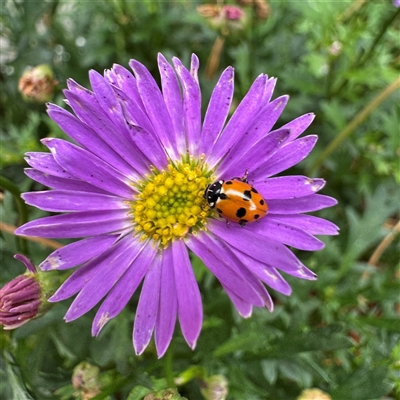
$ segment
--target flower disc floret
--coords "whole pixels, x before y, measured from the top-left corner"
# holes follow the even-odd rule
[[[150,238],[165,247],[173,240],[205,228],[209,211],[203,196],[206,187],[209,182],[206,173],[200,165],[193,166],[189,163],[182,163],[175,165],[169,164],[167,170],[155,171],[139,184],[139,193],[131,205],[136,234],[141,235],[141,241]]]

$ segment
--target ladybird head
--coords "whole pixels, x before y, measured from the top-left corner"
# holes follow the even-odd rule
[[[204,193],[204,197],[207,201],[208,204],[210,208],[214,208],[217,201],[220,195],[222,186],[224,182],[223,180],[219,180],[207,186]]]

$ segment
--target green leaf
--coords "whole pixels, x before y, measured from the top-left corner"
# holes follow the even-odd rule
[[[35,400],[29,393],[21,377],[20,369],[19,367],[12,358],[11,353],[5,352],[6,369],[7,379],[10,386],[12,390],[13,395],[13,399],[24,400]]]
[[[333,399],[334,400],[366,400],[379,398],[389,393],[393,385],[392,385],[386,380],[388,373],[388,369],[384,367],[379,367],[374,369],[367,366],[362,366],[342,382],[339,383],[338,388],[330,393]]]
[[[143,400],[144,397],[148,394],[152,392],[152,390],[146,387],[142,386],[135,386],[129,394],[126,400]]]

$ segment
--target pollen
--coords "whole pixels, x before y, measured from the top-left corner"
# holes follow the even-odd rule
[[[180,239],[190,233],[194,233],[205,228],[209,214],[209,208],[203,196],[205,190],[209,182],[209,175],[203,166],[192,161],[188,163],[169,164],[166,170],[159,171],[153,170],[152,174],[138,184],[139,193],[131,203],[131,207],[136,234],[143,240],[150,238],[165,248],[172,240]]]

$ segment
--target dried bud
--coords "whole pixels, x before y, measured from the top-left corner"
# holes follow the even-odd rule
[[[197,12],[203,17],[207,18],[212,28],[221,32],[224,36],[229,34],[229,33],[243,29],[246,21],[246,15],[243,9],[237,6],[230,5],[226,5],[221,7],[216,5],[208,4],[197,7]]]
[[[329,53],[334,56],[338,56],[341,52],[342,48],[342,43],[338,41],[334,41],[329,48]]]
[[[27,69],[19,80],[18,88],[22,95],[24,100],[39,103],[44,103],[51,100],[54,89],[58,82],[54,78],[53,70],[47,64],[42,64],[32,68]]]
[[[200,390],[202,394],[206,400],[226,400],[228,393],[228,381],[224,376],[220,375],[214,375],[207,378],[202,382],[202,386]]]
[[[26,273],[15,278],[0,289],[0,323],[7,330],[18,328],[39,315],[42,303],[42,290],[35,267],[29,259],[22,255],[18,254],[13,257],[24,263],[28,270]]]
[[[91,399],[100,393],[99,368],[90,364],[86,362],[80,362],[74,369],[72,379],[72,384],[75,390],[79,391],[81,395],[82,400],[87,400]]]
[[[332,398],[326,393],[319,389],[315,388],[311,389],[307,389],[303,390],[299,397],[297,397],[297,400],[332,400]]]
[[[167,390],[162,390],[155,393],[151,393],[145,396],[146,397],[142,400],[188,400],[185,398],[180,396],[176,389],[165,389]]]

